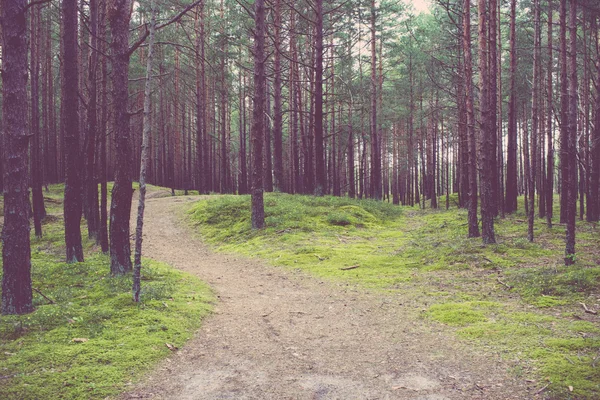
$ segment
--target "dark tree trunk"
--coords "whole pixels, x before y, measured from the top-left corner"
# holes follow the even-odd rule
[[[499,197],[503,195],[499,188],[497,149],[498,145],[497,135],[498,129],[498,90],[497,83],[498,77],[497,44],[497,20],[497,4],[498,0],[489,0],[489,28],[488,32],[489,40],[489,63],[488,67],[489,75],[489,152],[489,162],[487,166],[491,180],[491,190],[489,206],[491,212],[494,216],[498,216],[498,209],[500,201]]]
[[[274,127],[273,131],[274,171],[274,186],[276,191],[285,191],[284,184],[283,151],[282,133],[283,129],[282,94],[281,50],[281,25],[282,21],[281,14],[281,0],[275,0],[274,31],[274,71],[275,75],[274,80]]]
[[[29,137],[26,129],[27,109],[27,45],[26,0],[2,0],[2,18],[2,96],[3,148],[5,152],[4,179],[4,225],[2,233],[3,246],[2,250],[3,260],[2,295],[2,314],[24,314],[33,311],[32,300],[30,234],[28,199],[28,153]]]
[[[38,54],[39,32],[40,20],[38,7],[33,6],[30,11],[30,28],[31,35],[30,44],[31,58],[30,69],[31,81],[30,85],[31,95],[31,129],[32,139],[30,144],[31,168],[32,203],[35,234],[38,238],[42,236],[42,227],[41,223],[46,214],[45,210],[42,186],[42,165],[40,133],[39,96],[39,58]]]
[[[129,24],[131,13],[131,0],[112,0],[108,5],[107,16],[110,24],[112,36],[111,48],[112,72],[112,86],[113,94],[112,98],[113,130],[115,137],[115,182],[113,187],[110,214],[110,238],[111,274],[120,276],[132,270],[130,242],[130,215],[133,190],[130,172],[130,118],[128,107],[128,74],[130,53],[129,44]]]
[[[471,11],[470,0],[463,0],[463,44],[465,91],[465,100],[467,115],[467,133],[469,145],[469,193],[468,216],[468,237],[479,237],[480,233],[478,223],[477,213],[478,205],[477,180],[477,146],[476,141],[474,108],[473,103],[472,63],[471,44],[471,26],[470,19]]]
[[[600,218],[600,193],[599,189],[600,183],[600,53],[598,43],[598,27],[596,21],[592,24],[595,28],[595,38],[597,59],[596,62],[596,88],[595,111],[594,129],[592,134],[591,147],[591,167],[592,169],[590,179],[590,202],[588,205],[588,210],[591,221],[598,221]]]
[[[547,162],[546,185],[545,189],[546,203],[546,219],[548,227],[552,227],[553,207],[554,177],[554,159],[553,136],[553,84],[553,51],[552,47],[553,37],[552,33],[553,27],[553,15],[552,0],[548,0],[547,44],[548,52],[547,75]]]
[[[381,200],[382,196],[381,155],[379,140],[379,136],[377,120],[377,94],[378,90],[377,73],[376,30],[376,7],[375,0],[371,0],[371,5],[371,197],[377,200]]]
[[[577,22],[577,0],[570,0],[569,18],[570,43],[569,50],[569,90],[568,127],[567,131],[568,135],[566,152],[568,161],[566,175],[568,176],[567,193],[566,237],[565,264],[570,265],[574,263],[575,252],[576,218],[577,186],[577,154],[576,147],[578,104],[577,95]]]
[[[537,150],[539,121],[539,83],[541,80],[541,60],[540,56],[541,36],[540,9],[539,0],[534,0],[533,9],[534,7],[534,40],[533,63],[532,114],[532,126],[530,146],[531,151],[530,156],[529,191],[528,201],[529,199],[528,214],[528,240],[533,243],[534,237],[535,202],[536,180],[538,154]]]
[[[109,253],[108,220],[108,215],[107,164],[107,150],[106,145],[108,133],[108,78],[107,57],[102,56],[100,64],[101,68],[101,95],[100,100],[101,116],[100,133],[98,138],[100,151],[99,152],[100,202],[100,211],[99,230],[100,244],[103,253]],[[101,31],[100,38],[105,40],[99,40],[100,49],[105,53],[107,48],[106,41],[106,4],[105,0],[100,0],[99,27]]]
[[[97,79],[98,57],[97,49],[98,47],[98,5],[97,0],[89,0],[90,14],[90,20],[89,22],[91,51],[90,58],[90,62],[88,66],[88,76],[89,100],[87,110],[88,116],[86,160],[86,179],[85,184],[88,215],[87,214],[88,234],[88,238],[94,238],[99,242],[99,217],[98,194],[98,185],[96,175],[96,160],[97,130]]]
[[[82,188],[80,172],[79,121],[78,75],[77,38],[78,27],[77,22],[77,0],[64,0],[62,4],[63,28],[63,74],[62,93],[64,137],[66,156],[66,169],[64,209],[66,256],[67,263],[84,262],[80,227],[82,211]]]
[[[507,151],[506,174],[506,183],[505,212],[511,213],[517,210],[518,185],[517,156],[517,109],[516,76],[517,70],[516,29],[516,0],[511,0],[510,27],[510,94],[508,116],[508,136]]]
[[[561,84],[560,89],[560,100],[561,104],[560,115],[560,203],[560,223],[565,223],[567,216],[567,206],[569,182],[569,152],[568,148],[569,144],[569,99],[567,53],[567,6],[568,0],[560,0],[560,11],[559,15],[560,19],[559,23],[560,27],[560,80]]]
[[[493,168],[489,168],[495,155],[492,151],[492,137],[495,137],[495,130],[490,125],[489,89],[491,80],[489,73],[489,44],[487,36],[489,33],[487,26],[488,19],[487,12],[487,0],[478,0],[479,28],[479,60],[480,82],[480,137],[479,162],[478,162],[481,185],[481,208],[482,230],[482,239],[484,244],[488,244],[495,243],[494,220],[495,213],[493,209],[492,190],[492,178]]]
[[[266,31],[265,14],[265,5],[264,0],[256,0],[254,6],[255,19],[254,42],[254,97],[252,131],[252,157],[253,161],[252,170],[252,229],[262,229],[264,225],[263,176],[263,143],[265,124],[264,114],[265,108],[266,78],[265,35]]]
[[[315,158],[315,170],[316,182],[314,194],[318,196],[324,195],[326,190],[326,175],[324,149],[323,128],[323,57],[324,53],[323,34],[323,0],[316,0],[315,4],[316,20],[315,49],[315,77],[314,104],[315,108],[314,113],[314,136]]]

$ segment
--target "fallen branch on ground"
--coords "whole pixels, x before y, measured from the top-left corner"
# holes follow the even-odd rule
[[[585,303],[579,303],[583,308],[585,312],[593,315],[597,315],[598,313],[597,311],[589,309],[586,305]]]

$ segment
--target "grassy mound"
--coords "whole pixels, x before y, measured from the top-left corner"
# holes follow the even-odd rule
[[[260,257],[278,266],[302,269],[320,277],[376,289],[401,292],[410,303],[424,310],[423,319],[443,324],[463,338],[479,344],[506,358],[515,374],[537,382],[556,398],[597,399],[600,395],[600,325],[598,317],[583,312],[580,302],[594,309],[600,309],[600,273],[597,232],[592,224],[578,222],[577,263],[566,268],[562,264],[564,248],[564,226],[547,228],[541,219],[535,223],[535,243],[526,241],[527,223],[523,211],[496,221],[497,245],[482,246],[480,239],[467,239],[466,210],[421,210],[365,200],[361,201],[339,198],[267,194],[265,198],[266,229],[257,232],[250,229],[250,197],[221,196],[199,202],[190,211],[190,217],[206,240],[221,250]]]
[[[52,186],[50,193],[46,193],[48,213],[52,217],[45,219],[43,239],[32,238],[32,273],[35,312],[22,316],[0,316],[0,399],[102,399],[123,391],[127,385],[171,352],[166,344],[178,347],[185,343],[200,325],[202,317],[209,312],[213,298],[209,288],[196,278],[154,261],[145,260],[142,271],[142,303],[136,304],[131,301],[131,277],[110,277],[108,257],[97,252],[92,242],[86,241],[86,262],[77,264],[66,264],[60,261],[64,256],[63,242],[61,186]]]

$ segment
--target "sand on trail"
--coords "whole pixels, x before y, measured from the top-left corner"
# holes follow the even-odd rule
[[[467,399],[525,399],[534,397],[535,389],[509,375],[505,364],[496,355],[477,352],[441,326],[418,317],[423,307],[403,295],[401,287],[394,294],[370,292],[340,283],[332,283],[303,273],[270,266],[263,262],[239,256],[216,253],[203,244],[182,219],[182,210],[200,197],[186,196],[148,199],[147,203],[143,247],[145,256],[168,263],[174,267],[199,277],[212,287],[218,298],[213,314],[207,317],[193,339],[120,397],[125,400],[142,398],[184,400],[199,399],[401,399],[428,400]],[[134,205],[132,216],[138,211]]]

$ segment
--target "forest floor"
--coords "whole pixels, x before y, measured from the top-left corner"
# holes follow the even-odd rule
[[[197,196],[149,198],[146,211],[144,247],[145,255],[197,276],[212,286],[219,300],[212,315],[206,319],[197,335],[181,349],[160,364],[154,372],[120,398],[125,399],[151,398],[156,399],[399,399],[439,400],[448,399],[518,399],[541,398],[535,394],[543,385],[508,372],[510,365],[497,353],[474,348],[443,325],[422,318],[423,306],[411,289],[385,292],[319,278],[301,271],[274,267],[255,259],[215,252],[199,240],[183,220],[185,211],[201,198]]]

